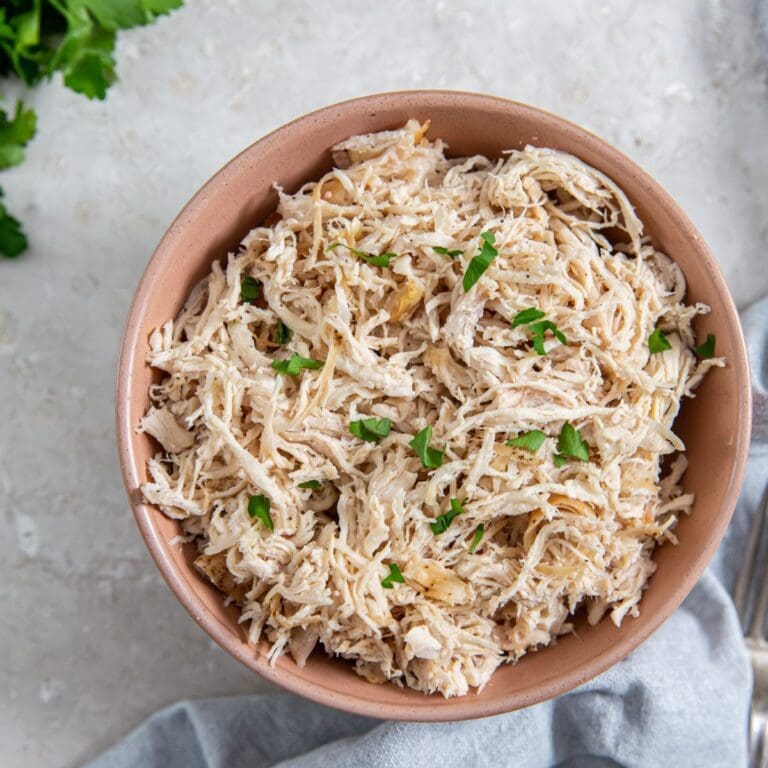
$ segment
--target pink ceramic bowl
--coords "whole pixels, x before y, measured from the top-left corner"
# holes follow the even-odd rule
[[[117,387],[117,432],[123,477],[138,526],[164,578],[190,614],[224,649],[265,678],[311,700],[359,714],[392,719],[434,721],[480,717],[525,707],[565,692],[600,673],[635,649],[677,608],[695,584],[716,549],[734,509],[744,469],[749,439],[750,393],[746,354],[736,310],[713,256],[683,211],[653,179],[609,144],[573,124],[535,108],[494,97],[459,92],[417,91],[368,96],[322,109],[298,119],[252,144],[209,180],[180,213],[156,249],[139,284],[128,320],[120,356]],[[577,633],[498,670],[482,693],[447,700],[390,685],[374,685],[357,676],[346,663],[316,652],[302,670],[284,655],[273,668],[267,661],[267,645],[249,646],[235,607],[224,607],[223,596],[193,569],[194,545],[173,546],[168,543],[179,531],[177,524],[143,501],[138,487],[147,479],[146,461],[158,448],[148,436],[134,431],[148,404],[147,388],[156,375],[145,363],[150,331],[177,314],[191,288],[255,226],[276,207],[275,181],[291,192],[331,167],[330,147],[347,136],[397,127],[411,117],[431,121],[429,135],[446,139],[452,154],[498,156],[502,150],[531,144],[567,150],[608,175],[623,187],[658,246],[678,262],[688,282],[687,302],[707,302],[713,313],[698,323],[699,334],[716,333],[718,353],[727,356],[728,366],[709,375],[693,400],[686,400],[676,427],[687,445],[690,464],[683,485],[697,496],[693,514],[678,523],[679,545],[659,547],[655,557],[658,567],[643,598],[640,618],[627,618],[618,630],[609,620],[594,627],[577,618]]]

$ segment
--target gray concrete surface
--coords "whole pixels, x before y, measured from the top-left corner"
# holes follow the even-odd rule
[[[16,263],[0,263],[0,705],[0,764],[12,766],[76,766],[127,732],[152,710],[182,697],[265,690],[268,686],[213,646],[172,597],[146,553],[132,521],[119,479],[113,432],[113,384],[118,342],[132,292],[149,256],[170,220],[197,187],[232,155],[269,130],[312,108],[370,92],[426,86],[483,91],[534,103],[583,124],[627,152],[661,181],[688,211],[713,248],[741,307],[768,289],[768,133],[767,66],[757,37],[751,0],[517,2],[452,0],[436,2],[322,3],[190,0],[184,9],[154,26],[121,35],[118,50],[120,80],[103,103],[86,101],[52,81],[28,97],[39,113],[39,132],[23,165],[0,176],[8,201],[22,217],[31,236],[32,250]]]

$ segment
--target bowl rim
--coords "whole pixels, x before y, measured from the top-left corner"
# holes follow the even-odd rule
[[[277,128],[247,146],[207,180],[182,208],[159,242],[143,271],[131,304],[120,347],[117,370],[115,418],[121,473],[137,525],[148,549],[164,579],[189,614],[222,649],[267,680],[311,701],[351,713],[382,719],[430,722],[470,719],[499,714],[536,704],[572,689],[605,671],[645,641],[679,606],[697,582],[718,547],[733,514],[745,471],[749,446],[752,405],[747,351],[736,307],[713,254],[684,211],[654,178],[618,149],[581,126],[538,107],[497,96],[456,90],[425,89],[384,92],[357,97],[313,110]],[[387,101],[400,97],[421,99],[421,106],[450,106],[462,110],[496,107],[510,109],[534,119],[557,122],[559,128],[590,144],[592,148],[629,168],[639,181],[697,241],[697,248],[726,307],[725,322],[736,329],[736,344],[728,359],[738,382],[739,414],[735,456],[717,525],[712,527],[705,547],[700,549],[683,579],[677,582],[661,610],[635,631],[622,634],[610,652],[590,658],[570,669],[556,671],[547,679],[487,702],[470,694],[450,700],[450,706],[430,706],[431,697],[425,696],[422,703],[384,703],[352,694],[344,694],[304,678],[291,668],[272,667],[264,654],[250,653],[229,633],[182,578],[154,524],[152,508],[138,499],[139,471],[133,449],[134,426],[130,422],[130,384],[138,362],[134,350],[147,340],[140,337],[141,323],[151,292],[151,287],[186,220],[205,207],[211,189],[225,183],[248,155],[292,132],[299,131],[340,108],[366,110],[373,107],[388,107]]]

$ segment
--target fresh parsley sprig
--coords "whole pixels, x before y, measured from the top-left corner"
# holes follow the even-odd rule
[[[420,458],[421,463],[424,468],[431,469],[439,468],[444,463],[445,449],[439,450],[429,447],[429,443],[432,435],[432,426],[427,426],[416,434],[409,444]]]
[[[0,76],[16,75],[29,87],[58,71],[62,72],[64,86],[89,98],[103,99],[108,89],[117,79],[114,49],[118,30],[152,23],[157,17],[182,6],[182,0],[122,0],[111,2],[104,0],[6,0],[0,8]],[[16,165],[23,160],[25,147],[35,134],[36,118],[34,111],[26,108],[19,102],[12,117],[0,109],[0,170]],[[28,244],[19,221],[10,214],[4,204],[0,201],[0,256],[12,258],[22,253]]]
[[[479,253],[472,258],[463,277],[463,287],[465,294],[472,288],[489,267],[498,254],[498,250],[494,247],[495,241],[495,235],[490,231],[486,231],[480,234],[481,240],[481,247]]]

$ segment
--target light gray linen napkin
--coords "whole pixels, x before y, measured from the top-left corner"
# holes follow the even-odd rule
[[[746,481],[734,521],[712,564],[680,609],[640,648],[610,670],[572,692],[525,710],[475,721],[434,724],[381,722],[342,713],[287,695],[255,695],[180,702],[153,715],[124,740],[90,764],[89,768],[246,768],[322,766],[385,768],[478,768],[513,765],[517,768],[543,768],[551,766],[703,766],[731,768],[746,765],[746,737],[752,677],[738,621],[730,596],[743,542],[768,483],[768,297],[742,315],[750,353],[755,395],[755,425]]]

